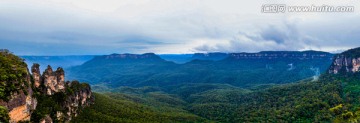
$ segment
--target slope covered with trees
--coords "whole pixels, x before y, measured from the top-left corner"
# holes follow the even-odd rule
[[[227,122],[231,123],[236,122],[325,122],[360,122],[360,90],[360,76],[359,72],[340,73],[336,74],[330,72],[322,74],[318,79],[307,78],[293,83],[265,85],[261,84],[253,87],[244,89],[243,87],[234,86],[230,84],[198,83],[186,83],[175,85],[136,87],[138,88],[128,87],[108,88],[107,84],[94,85],[94,89],[100,92],[98,95],[102,95],[114,100],[121,101],[127,101],[136,102],[136,105],[142,105],[148,107],[153,107],[153,110],[168,112],[173,116],[178,116],[184,113],[200,117],[201,121],[188,117],[179,121],[184,122]],[[193,61],[192,64],[200,66],[191,66],[201,69],[202,64],[194,64],[194,62],[209,62],[207,61]],[[171,122],[178,121],[170,118],[171,119],[163,122]],[[101,109],[91,109],[91,112],[97,112]],[[127,110],[118,110],[122,113]],[[160,115],[155,117],[161,118]],[[148,120],[156,122],[155,120]]]
[[[169,122],[167,123],[174,122],[206,122],[207,120],[196,115],[190,113],[180,108],[174,107],[169,106],[171,105],[162,104],[161,102],[153,101],[155,103],[159,103],[161,104],[148,105],[141,103],[142,98],[138,97],[132,97],[128,95],[118,94],[99,94],[95,93],[96,99],[95,104],[90,107],[83,110],[81,114],[71,122],[77,123],[75,122],[105,122],[109,123],[114,122],[120,123],[121,122],[136,122],[140,123],[145,122]],[[164,99],[168,98],[168,96],[165,96]]]
[[[316,82],[311,79],[305,80],[290,84],[286,84],[262,89],[248,90],[229,85],[213,84],[194,84],[174,86],[165,88],[151,87],[143,87],[139,88],[123,87],[112,89],[108,92],[97,93],[95,97],[98,97],[94,107],[89,107],[84,111],[88,113],[81,114],[75,121],[100,121],[102,120],[112,122],[118,121],[125,122],[140,122],[144,121],[155,122],[160,122],[159,120],[166,122],[268,122],[346,122],[359,120],[359,95],[357,89],[360,84],[359,78],[342,77],[331,75],[322,75]]]

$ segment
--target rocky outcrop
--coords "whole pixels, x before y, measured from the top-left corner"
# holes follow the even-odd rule
[[[34,85],[37,89],[38,87],[39,89],[41,77],[39,66],[41,65],[37,64],[33,64],[33,66],[31,68],[32,75],[34,80]]]
[[[69,87],[73,89],[73,90],[77,90],[77,91],[67,98],[63,104],[63,108],[65,109],[65,112],[57,112],[56,117],[57,115],[57,120],[62,120],[69,121],[73,118],[71,117],[76,117],[78,114],[81,106],[82,107],[86,107],[93,103],[94,99],[92,96],[92,92],[91,91],[90,86],[82,84],[76,81],[73,82],[69,83],[68,82]]]
[[[333,62],[328,71],[331,74],[342,74],[351,73],[355,73],[359,72],[360,68],[360,48],[355,48],[357,49],[352,49],[344,52],[335,56],[333,60]]]
[[[46,87],[44,88],[47,95],[52,95],[57,92],[64,92],[65,88],[65,78],[64,71],[63,69],[59,67],[56,71],[53,71],[51,66],[48,66],[46,70],[44,72],[42,76],[40,73],[39,64],[35,64],[31,67],[32,71],[32,76],[34,80],[34,85],[36,88],[40,88],[41,83],[42,84]]]
[[[46,70],[44,72],[41,78],[42,78],[42,81],[45,87],[46,94],[48,95],[52,95],[57,92],[64,92],[65,90],[65,78],[64,71],[63,69],[59,67],[55,72],[52,70],[51,66],[48,66]],[[35,69],[40,69],[38,68],[37,68]]]

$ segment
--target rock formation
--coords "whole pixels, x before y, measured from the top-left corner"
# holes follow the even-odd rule
[[[60,120],[60,122],[63,118],[66,121],[70,121],[72,118],[77,116],[80,109],[80,107],[85,107],[90,105],[93,101],[92,93],[90,87],[91,86],[85,86],[86,87],[78,88],[76,89],[80,89],[73,93],[73,95],[68,97],[64,102],[63,105],[64,110],[65,108],[65,112],[57,112],[56,117],[57,115],[58,120]],[[71,83],[68,83],[69,87],[71,87],[74,89],[75,86],[83,86],[79,82],[75,81]]]
[[[337,55],[334,57],[332,65],[330,67],[328,72],[331,74],[337,74],[342,73],[340,74],[351,73],[355,73],[359,71],[360,69],[360,48],[355,48],[357,49],[352,49]]]
[[[59,102],[61,110],[55,111],[53,117],[49,114],[44,117],[39,121],[47,123],[54,121],[63,122],[67,122],[78,115],[80,108],[88,106],[93,102],[93,100],[91,89],[89,85],[85,83],[80,83],[77,81],[69,82],[65,82],[65,76],[63,68],[59,68],[55,71],[52,70],[51,66],[48,66],[46,70],[45,70],[41,76],[39,73],[39,65],[35,63],[32,67],[34,82],[36,89],[41,91],[43,95],[50,96],[55,96],[55,94],[60,95],[64,99]],[[38,82],[36,78],[40,78]],[[41,85],[36,84],[37,82]],[[55,100],[58,101],[60,100]]]
[[[34,80],[34,86],[37,88],[39,88],[40,84],[41,76],[39,68],[40,65],[38,64],[33,64],[33,66],[31,68],[32,75]]]
[[[65,86],[65,79],[64,72],[62,68],[58,68],[54,73],[53,71],[51,67],[52,66],[48,66],[46,70],[44,72],[42,76],[42,81],[44,85],[46,90],[45,90],[47,95],[52,95],[57,92],[64,92]],[[38,67],[37,69],[39,69]]]

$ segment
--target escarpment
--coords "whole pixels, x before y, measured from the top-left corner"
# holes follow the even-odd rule
[[[37,104],[37,99],[33,97],[33,91],[31,85],[31,76],[28,71],[27,66],[22,59],[14,55],[7,50],[0,50],[0,105],[1,113],[0,122],[10,122],[29,121],[32,113],[35,108],[36,108]],[[3,113],[7,111],[7,114]]]
[[[360,48],[354,48],[356,49],[352,49],[337,55],[334,57],[333,62],[328,71],[328,73],[333,74],[349,74],[347,73],[353,74],[359,72],[360,68]]]
[[[261,51],[263,52],[255,53],[233,53],[229,54],[229,58],[232,59],[242,60],[247,59],[254,59],[258,60],[263,59],[290,59],[307,60],[322,59],[331,60],[331,59],[333,56],[333,54],[325,52],[315,51]]]
[[[22,59],[5,50],[0,50],[0,122],[9,122],[14,123],[24,121],[47,123],[58,122],[69,122],[72,118],[77,116],[82,108],[86,107],[93,103],[94,99],[90,86],[85,83],[79,83],[78,81],[68,82],[70,81],[65,82],[65,71],[61,68],[57,68],[54,72],[49,65],[42,75],[40,72],[40,64],[34,64],[31,68],[31,75],[27,67],[27,66]]]

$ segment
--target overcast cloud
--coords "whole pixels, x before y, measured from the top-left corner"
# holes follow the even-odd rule
[[[360,46],[360,16],[359,12],[360,2],[355,0],[272,0],[258,0],[254,1],[246,0],[45,0],[0,0],[0,48],[6,48],[20,55],[63,55],[86,54],[133,53],[143,53],[147,52],[164,53],[222,52],[255,52],[267,50],[320,50],[332,52]],[[289,5],[332,5],[336,6],[345,5],[355,6],[355,12],[349,13],[281,13],[275,14],[261,13],[261,5],[266,4],[277,4],[277,3]]]

